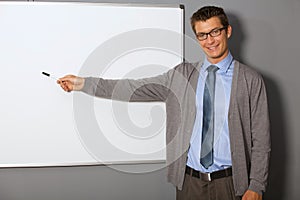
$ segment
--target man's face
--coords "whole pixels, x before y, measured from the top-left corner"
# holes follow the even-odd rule
[[[215,64],[219,62],[227,56],[229,51],[228,48],[228,39],[231,35],[231,30],[232,32],[231,26],[228,26],[227,31],[226,30],[226,29],[221,30],[221,34],[215,37],[209,36],[208,34],[207,39],[203,40],[202,41],[198,40],[201,47],[206,55],[208,61],[212,63],[213,64]],[[196,35],[198,35],[202,33],[208,33],[216,29],[223,28],[223,26],[220,21],[221,20],[217,17],[213,17],[205,21],[197,21],[195,24],[195,29]]]

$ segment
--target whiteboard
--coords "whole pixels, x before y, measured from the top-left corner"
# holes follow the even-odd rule
[[[68,74],[109,78],[140,78],[161,74],[183,61],[183,13],[184,9],[179,6],[133,5],[86,3],[0,2],[0,65],[1,69],[0,88],[1,93],[0,116],[0,167],[68,166],[102,164],[135,163],[165,161],[165,108],[163,103],[130,103],[114,101],[91,97],[80,92],[65,93],[58,86],[54,80],[41,74],[44,71],[58,77]]]

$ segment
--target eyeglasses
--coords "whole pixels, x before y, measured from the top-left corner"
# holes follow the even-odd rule
[[[214,29],[207,33],[197,33],[196,36],[199,41],[202,41],[207,39],[209,34],[211,37],[216,37],[220,35],[222,30],[227,29],[227,26],[224,27],[220,28],[218,28]]]

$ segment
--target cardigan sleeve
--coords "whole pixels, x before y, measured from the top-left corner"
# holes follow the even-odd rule
[[[165,73],[154,77],[139,79],[120,79],[118,80],[89,77],[85,78],[85,83],[83,88],[81,91],[87,94],[94,96],[103,98],[123,101],[138,102],[160,101],[164,102],[168,96],[171,82],[173,74],[175,70],[171,69]]]
[[[251,121],[250,119],[252,141],[251,148],[251,158],[250,177],[250,182],[249,189],[257,192],[261,194],[265,191],[267,183],[269,163],[271,147],[269,115],[267,97],[265,85],[263,80],[261,76],[257,74],[253,79],[250,84],[251,85],[250,94],[250,107]]]

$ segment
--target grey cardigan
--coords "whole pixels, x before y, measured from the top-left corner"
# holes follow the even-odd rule
[[[166,159],[168,171],[168,181],[175,185],[178,189],[182,189],[186,165],[188,151],[196,114],[196,106],[195,97],[198,78],[201,64],[182,63],[165,73],[155,77],[136,80],[123,79],[121,80],[110,80],[99,78],[85,78],[85,83],[82,91],[88,94],[99,97],[117,100],[138,102],[159,101],[165,102],[166,106],[166,140],[167,152]],[[241,196],[248,189],[252,190],[261,194],[266,188],[271,147],[270,142],[269,117],[267,99],[265,86],[262,77],[252,69],[236,61],[235,62],[228,117],[228,123],[230,135],[230,139],[234,188],[236,195]]]

